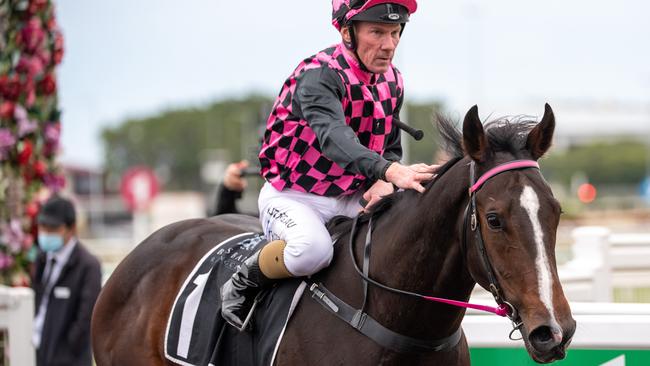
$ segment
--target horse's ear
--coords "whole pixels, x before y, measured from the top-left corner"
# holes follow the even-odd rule
[[[546,153],[551,146],[555,127],[555,119],[553,111],[548,102],[545,106],[545,111],[541,121],[529,133],[526,146],[535,161]]]
[[[478,108],[475,104],[467,113],[464,119],[463,128],[463,146],[465,153],[471,157],[474,161],[479,162],[483,161],[485,158],[487,153],[488,145],[487,139],[478,113]]]

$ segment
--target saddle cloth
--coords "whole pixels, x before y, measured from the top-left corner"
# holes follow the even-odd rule
[[[221,317],[220,288],[237,269],[240,264],[264,245],[266,241],[261,233],[243,233],[219,243],[200,260],[185,281],[174,302],[168,321],[165,339],[165,355],[168,360],[184,366],[249,366],[272,365],[276,351],[287,323],[301,296],[306,284],[300,279],[290,279],[281,281],[278,285],[268,290],[257,306],[253,319],[254,332],[239,332]]]

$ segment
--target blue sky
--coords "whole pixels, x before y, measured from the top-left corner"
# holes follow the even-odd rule
[[[168,0],[57,1],[58,18],[66,39],[66,54],[58,75],[63,116],[63,162],[83,166],[100,166],[102,159],[100,133],[102,128],[115,125],[129,117],[151,115],[170,108],[206,104],[223,97],[244,95],[253,91],[275,95],[283,81],[301,59],[339,40],[339,35],[330,23],[330,0],[239,1],[205,0],[174,1]],[[468,1],[419,1],[419,8],[406,30],[394,61],[404,75],[409,100],[434,98],[444,100],[449,110],[459,113],[478,103],[483,113],[540,114],[545,101],[576,100],[613,101],[650,104],[650,23],[646,18],[650,11],[650,2],[639,0],[604,1],[600,0],[549,0],[542,2],[514,0]],[[525,103],[530,106],[539,102],[539,110],[509,110]]]

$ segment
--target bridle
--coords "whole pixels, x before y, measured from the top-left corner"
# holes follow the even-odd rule
[[[483,240],[480,222],[477,217],[476,194],[480,189],[488,180],[501,173],[508,171],[526,169],[532,168],[539,169],[539,164],[533,160],[516,160],[503,163],[491,169],[475,180],[475,164],[473,160],[470,164],[470,187],[468,191],[470,198],[465,211],[462,232],[461,249],[463,254],[463,258],[467,258],[467,234],[469,229],[475,234],[474,242],[489,282],[489,289],[499,307],[508,309],[507,316],[511,321],[513,325],[513,329],[510,333],[509,337],[513,340],[519,340],[513,337],[515,332],[521,328],[523,324],[517,311],[512,304],[506,301],[503,296],[492,266]]]
[[[470,162],[470,176],[469,201],[465,211],[462,231],[461,248],[463,259],[467,259],[467,235],[468,229],[475,233],[475,243],[490,284],[489,289],[499,307],[494,307],[455,300],[428,296],[388,286],[369,277],[369,269],[371,248],[372,222],[372,214],[369,219],[362,262],[363,269],[360,269],[354,252],[354,246],[359,217],[354,218],[350,234],[349,245],[350,254],[354,268],[363,281],[363,302],[360,309],[356,309],[338,298],[322,284],[312,282],[309,288],[312,298],[333,314],[376,342],[387,348],[400,352],[420,352],[439,351],[449,349],[457,344],[461,337],[462,332],[460,327],[450,336],[437,340],[424,340],[414,339],[394,332],[384,327],[365,312],[368,298],[368,284],[372,284],[387,291],[399,294],[464,308],[470,308],[493,313],[500,316],[509,318],[514,326],[509,336],[511,340],[518,340],[512,335],[524,325],[515,307],[503,298],[500,288],[484,244],[477,214],[476,193],[488,180],[501,173],[508,171],[532,168],[539,169],[538,162],[531,160],[514,160],[496,166],[475,180],[475,162]],[[459,159],[448,166],[454,165]]]

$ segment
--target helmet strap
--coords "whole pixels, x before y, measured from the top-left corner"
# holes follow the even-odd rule
[[[349,22],[347,26],[350,36],[351,42],[344,42],[344,46],[345,45],[347,49],[352,50],[357,60],[361,70],[365,72],[371,73],[361,59],[358,53],[358,43],[356,39],[356,35],[354,26],[354,22]]]
[[[350,36],[350,41],[348,42],[344,40],[344,44],[348,50],[355,51],[357,47],[356,36],[353,24],[351,22],[346,25]]]

